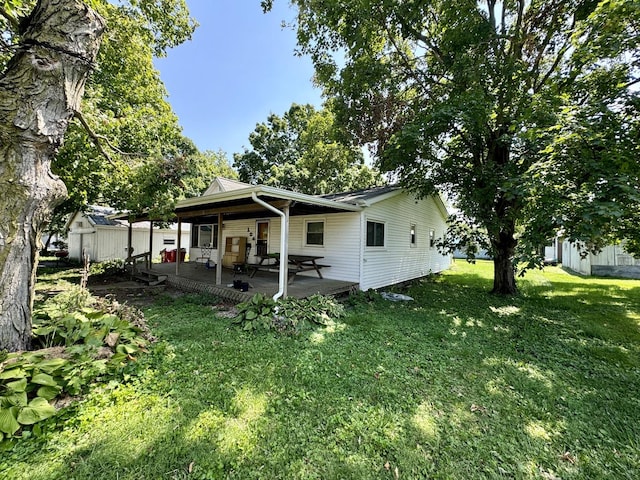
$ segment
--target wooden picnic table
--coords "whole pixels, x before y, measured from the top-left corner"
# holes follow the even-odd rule
[[[314,270],[318,274],[319,278],[323,278],[320,269],[329,266],[317,264],[316,261],[325,257],[320,256],[306,255],[288,254],[288,261],[289,283],[292,283],[298,273]],[[279,268],[280,262],[280,256],[277,252],[270,254],[259,256],[260,262],[257,264],[248,265],[253,269],[250,275],[251,279],[260,269],[261,271],[272,269]],[[275,263],[272,264],[264,262],[270,260],[275,260]]]

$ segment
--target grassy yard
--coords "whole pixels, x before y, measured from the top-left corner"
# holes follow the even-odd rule
[[[124,385],[111,385],[91,394],[76,409],[66,428],[0,453],[0,477],[15,479],[256,479],[419,479],[528,478],[557,479],[638,478],[640,466],[640,281],[581,278],[552,267],[520,279],[521,295],[510,299],[489,295],[492,265],[460,262],[437,280],[416,285],[405,292],[417,300],[409,303],[360,302],[333,328],[309,330],[296,337],[279,337],[274,334],[249,334],[231,326],[229,319],[218,317],[205,296],[163,297],[145,311],[153,331],[162,341],[159,349],[143,361],[143,374]]]

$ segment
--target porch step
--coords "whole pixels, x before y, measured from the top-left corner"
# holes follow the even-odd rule
[[[150,286],[155,286],[164,283],[167,279],[169,275],[160,274],[149,270],[143,269],[145,270],[139,269],[133,276],[135,279],[145,283]]]

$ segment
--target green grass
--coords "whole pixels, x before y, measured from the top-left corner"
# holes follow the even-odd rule
[[[57,479],[258,478],[309,479],[540,478],[551,479],[638,478],[640,458],[640,281],[581,278],[554,268],[528,274],[520,283],[521,295],[509,299],[490,295],[492,265],[482,262],[472,266],[461,261],[436,281],[415,285],[406,292],[417,300],[409,303],[364,303],[352,308],[340,324],[331,328],[310,330],[297,337],[278,337],[272,334],[251,335],[230,326],[230,320],[219,318],[204,296],[164,299],[146,311],[150,325],[163,342],[160,349],[143,362],[142,375],[123,386],[111,385],[93,393],[75,409],[67,427],[30,442],[22,442],[0,457],[0,477],[15,479]]]

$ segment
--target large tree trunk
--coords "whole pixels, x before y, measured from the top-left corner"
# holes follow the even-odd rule
[[[79,0],[40,0],[24,26],[21,44],[0,80],[0,349],[12,351],[28,348],[31,335],[31,311],[40,237],[53,209],[66,195],[65,184],[49,170],[51,161],[61,144],[69,122],[80,105],[86,79],[96,57],[105,22]]]
[[[507,295],[512,295],[517,293],[517,288],[515,276],[514,254],[517,243],[515,237],[513,228],[505,228],[497,235],[497,239],[493,241],[494,257],[494,280],[492,293]]]

